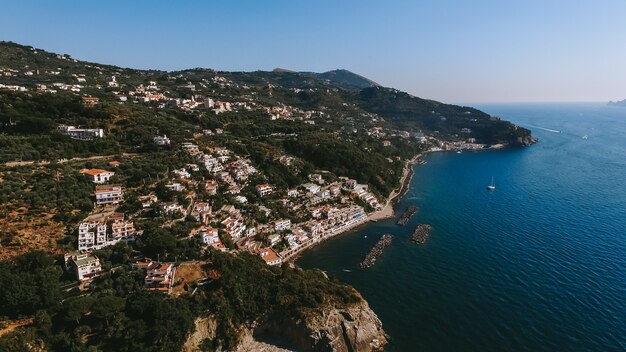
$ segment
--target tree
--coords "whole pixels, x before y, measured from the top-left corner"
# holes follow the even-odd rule
[[[95,302],[91,305],[91,311],[94,317],[104,319],[108,328],[109,326],[109,319],[114,317],[124,310],[126,302],[124,298],[109,295],[96,298]]]

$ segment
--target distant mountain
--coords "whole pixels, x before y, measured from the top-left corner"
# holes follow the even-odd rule
[[[291,70],[283,68],[278,67],[274,69],[273,68],[272,72],[281,73],[296,73],[296,71]]]
[[[305,78],[314,78],[317,80],[323,81],[335,86],[352,91],[357,92],[365,88],[378,87],[381,85],[365,77],[344,69],[337,69],[321,73],[313,72],[299,72],[279,67],[272,70],[272,73],[282,74],[286,73],[291,74],[296,74],[304,77]]]
[[[343,69],[339,69],[321,73],[313,73],[318,79],[327,80],[335,84],[343,86],[347,88],[351,88],[359,90],[366,88],[375,87],[381,86],[379,84],[371,80],[347,70]]]
[[[626,99],[619,101],[609,101],[608,104],[610,106],[615,106],[626,107]]]
[[[393,88],[378,87],[365,88],[358,93],[358,105],[366,111],[382,116],[400,128],[414,130],[438,131],[437,134],[449,136],[457,134],[461,131],[471,131],[472,137],[489,144],[505,143],[513,145],[527,145],[537,142],[529,130],[515,125],[474,108],[447,104],[436,101],[419,98]]]

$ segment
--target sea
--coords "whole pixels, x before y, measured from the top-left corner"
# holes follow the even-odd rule
[[[395,219],[369,223],[306,252],[296,263],[303,268],[317,268],[360,291],[381,320],[390,340],[387,351],[626,351],[626,108],[608,106],[603,103],[551,103],[547,104],[492,104],[475,107],[532,130],[540,142],[529,147],[480,152],[445,152],[428,154],[426,165],[415,165],[410,188],[395,207],[397,217],[411,204],[420,208],[406,227],[395,225]],[[394,234],[394,239],[372,269],[360,269],[358,263],[384,233]],[[431,224],[433,229],[427,242],[421,246],[409,241],[416,224]],[[486,190],[493,177],[496,188],[493,192]]]

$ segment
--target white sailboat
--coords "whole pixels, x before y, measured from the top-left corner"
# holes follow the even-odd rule
[[[491,190],[495,190],[496,187],[495,186],[494,179],[492,175],[492,177],[491,184],[487,186],[487,189],[491,191]]]

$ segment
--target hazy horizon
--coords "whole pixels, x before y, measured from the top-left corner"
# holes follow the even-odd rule
[[[626,45],[620,35],[626,32],[626,23],[620,14],[626,13],[626,3],[610,0],[591,3],[558,0],[547,3],[534,0],[516,4],[487,0],[473,2],[445,1],[437,3],[346,1],[337,4],[329,1],[311,3],[276,1],[266,4],[250,1],[205,3],[192,1],[179,4],[151,1],[91,3],[68,1],[59,4],[28,0],[5,4],[0,17],[0,39],[69,55],[77,59],[139,69],[178,70],[199,67],[228,71],[272,70],[277,67],[298,71],[322,72],[337,69],[346,69],[386,86],[397,88],[419,97],[452,103],[601,102],[626,99],[626,70],[620,69],[626,60]]]

